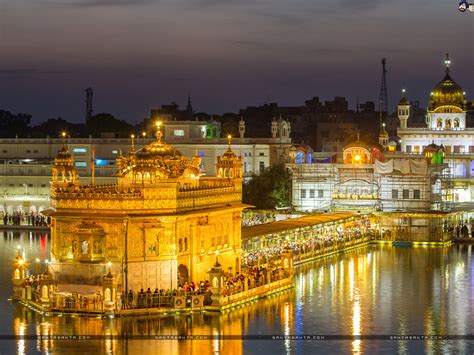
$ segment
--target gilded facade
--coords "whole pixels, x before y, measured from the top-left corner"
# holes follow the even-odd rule
[[[242,190],[242,158],[237,156],[230,148],[218,159],[216,166],[216,177],[201,177],[199,156],[188,159],[176,149],[162,141],[159,126],[155,141],[138,150],[132,145],[128,153],[117,158],[117,174],[115,184],[82,185],[75,169],[73,158],[66,148],[61,149],[55,161],[51,186],[52,223],[51,268],[53,276],[59,284],[99,286],[103,276],[110,269],[119,290],[130,289],[138,290],[142,288],[174,289],[181,283],[209,279],[207,272],[215,262],[217,257],[225,269],[233,272],[240,271],[241,236]]]

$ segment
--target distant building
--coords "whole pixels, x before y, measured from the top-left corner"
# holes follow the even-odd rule
[[[292,181],[292,204],[297,210],[306,211],[325,211],[336,210],[365,212],[378,211],[425,211],[442,209],[440,185],[440,180],[443,169],[448,168],[442,162],[442,148],[434,146],[427,147],[424,155],[414,157],[388,152],[379,144],[370,144],[360,141],[356,141],[347,145],[336,161],[328,159],[312,162],[310,157],[303,161],[290,157],[290,162],[286,167],[291,171]],[[433,154],[441,154],[440,160],[432,158]]]
[[[400,125],[398,132],[401,142],[401,152],[414,156],[422,154],[426,147],[432,144],[443,146],[445,154],[445,160],[449,167],[447,178],[443,182],[453,193],[447,197],[450,202],[473,204],[474,200],[474,127],[469,125],[469,106],[462,88],[451,78],[449,57],[445,62],[445,76],[435,87],[431,92],[424,123],[414,122],[412,112],[414,108],[406,98],[402,98],[398,106],[398,116],[400,120]]]

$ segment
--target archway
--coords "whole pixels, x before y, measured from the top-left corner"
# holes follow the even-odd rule
[[[178,267],[178,283],[179,285],[183,285],[185,282],[189,282],[189,274],[188,269],[185,265],[181,264]]]

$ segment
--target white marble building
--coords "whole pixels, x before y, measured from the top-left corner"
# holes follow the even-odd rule
[[[443,183],[446,187],[452,189],[452,194],[448,201],[454,203],[461,207],[474,202],[474,127],[467,127],[466,117],[468,106],[464,90],[450,77],[450,61],[448,56],[445,61],[445,75],[442,81],[437,84],[431,92],[426,117],[426,127],[416,128],[410,127],[411,109],[410,101],[403,97],[398,106],[398,114],[400,121],[398,132],[400,139],[401,152],[410,155],[422,154],[424,148],[432,143],[444,146],[445,160],[449,168]]]

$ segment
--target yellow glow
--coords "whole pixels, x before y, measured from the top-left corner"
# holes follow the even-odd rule
[[[156,125],[158,128],[161,127],[162,123],[161,121],[157,121],[156,124]]]
[[[67,134],[64,130],[61,134],[62,137],[66,137],[66,133]]]
[[[19,259],[18,262],[19,265],[23,265],[25,262],[23,259]]]
[[[142,132],[142,136],[145,137],[146,137],[147,133],[146,135],[146,132]]]
[[[233,138],[232,137],[230,134],[226,137],[229,139]]]
[[[361,160],[361,156],[359,155],[355,155],[354,158],[354,160],[358,162],[359,161]]]
[[[133,133],[131,136],[132,139],[136,137],[135,136]]]

